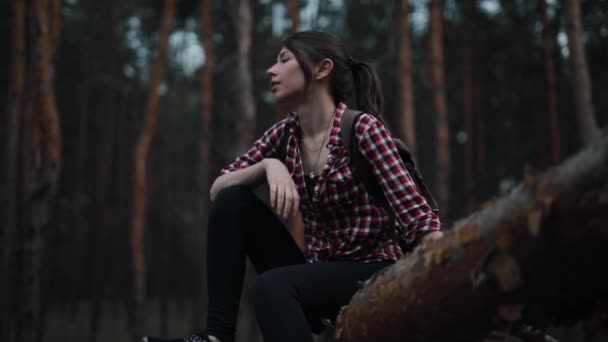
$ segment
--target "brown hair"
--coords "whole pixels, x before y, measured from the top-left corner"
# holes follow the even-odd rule
[[[330,91],[336,103],[350,99],[353,95],[357,109],[361,110],[380,118],[383,110],[383,99],[380,82],[377,74],[370,64],[356,60],[348,55],[344,46],[336,36],[325,32],[313,31],[301,31],[288,36],[283,43],[284,47],[291,51],[302,68],[307,86],[309,85],[312,75],[312,65],[321,61],[326,58],[331,59],[335,65],[330,77]]]

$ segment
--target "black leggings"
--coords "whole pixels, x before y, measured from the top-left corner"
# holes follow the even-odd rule
[[[211,205],[209,220],[208,247],[208,285],[209,307],[206,333],[216,336],[223,342],[234,341],[237,313],[245,274],[246,256],[250,258],[258,274],[255,289],[255,305],[256,315],[265,342],[286,341],[299,342],[313,342],[312,332],[321,332],[320,318],[334,318],[342,305],[346,305],[359,287],[360,283],[391,262],[375,263],[342,262],[307,263],[303,254],[282,223],[262,201],[247,186],[232,186],[221,191]]]

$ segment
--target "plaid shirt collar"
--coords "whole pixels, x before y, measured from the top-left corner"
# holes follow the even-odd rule
[[[337,107],[335,113],[329,139],[328,141],[328,145],[331,149],[332,146],[343,145],[342,140],[340,136],[340,127],[341,117],[344,112],[347,108],[346,104],[343,102],[339,102]],[[294,129],[293,133],[299,137],[299,133],[300,123],[298,114],[295,112],[291,112],[287,114],[287,118],[286,125]]]

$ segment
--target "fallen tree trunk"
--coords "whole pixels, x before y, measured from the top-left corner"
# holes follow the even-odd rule
[[[554,323],[558,320],[581,319],[592,305],[607,300],[608,279],[605,275],[608,268],[608,135],[604,134],[601,140],[538,178],[529,172],[524,181],[509,194],[455,224],[442,239],[435,242],[424,250],[416,250],[393,265],[377,274],[354,296],[349,305],[343,308],[337,320],[335,337],[340,341],[473,341],[487,335],[492,330],[498,310],[505,304],[525,303],[524,318],[542,323]]]

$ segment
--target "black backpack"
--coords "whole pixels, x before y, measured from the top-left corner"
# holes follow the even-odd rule
[[[341,136],[347,152],[356,171],[359,175],[366,189],[374,199],[383,205],[391,215],[391,219],[394,223],[394,214],[372,170],[372,168],[360,151],[356,140],[350,139],[354,134],[355,125],[356,118],[365,112],[347,109],[342,113],[340,128]],[[398,150],[399,154],[414,182],[419,193],[426,199],[427,203],[435,213],[439,213],[437,202],[424,182],[421,175],[417,170],[411,155],[404,142],[399,139],[393,138]],[[279,157],[284,162],[286,158],[288,130],[286,127],[280,143]]]
[[[393,215],[394,215],[384,194],[372,170],[372,168],[360,151],[356,140],[350,139],[354,134],[356,118],[365,112],[346,109],[342,115],[340,127],[341,136],[348,154],[351,159],[352,164],[359,174],[362,181],[367,191],[389,211]],[[416,168],[412,156],[404,142],[399,139],[393,138],[394,143],[396,144],[399,155],[404,163],[417,188],[418,192],[424,197],[428,204],[435,213],[439,211],[437,202],[424,182],[422,177]]]

